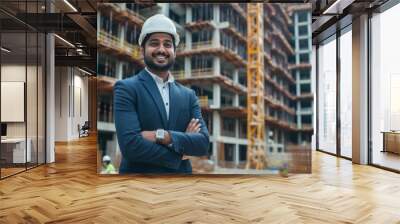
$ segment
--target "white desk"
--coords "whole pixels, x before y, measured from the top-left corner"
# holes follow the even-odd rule
[[[26,146],[25,138],[8,138],[4,139],[1,139],[2,148],[3,147],[13,147],[12,150],[12,162],[15,163],[20,163],[31,162],[31,148],[32,142],[30,138],[27,138],[27,143],[26,152],[25,149],[25,144]],[[27,159],[26,161],[24,160]]]

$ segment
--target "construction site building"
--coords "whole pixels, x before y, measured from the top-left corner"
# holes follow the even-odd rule
[[[311,4],[288,4],[287,9],[292,20],[290,30],[293,35],[291,42],[291,44],[295,52],[295,54],[289,57],[290,68],[294,79],[296,80],[295,93],[297,99],[296,104],[296,120],[298,131],[297,138],[298,144],[306,143],[310,143],[313,132],[313,102],[312,81],[312,68],[311,64],[312,54],[311,6]]]

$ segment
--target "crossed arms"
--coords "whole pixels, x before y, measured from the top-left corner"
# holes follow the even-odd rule
[[[198,133],[201,129],[201,124],[198,119],[193,118],[189,123],[186,129],[185,133]],[[156,131],[142,131],[141,134],[143,138],[152,142],[156,143]],[[166,132],[165,138],[160,144],[167,146],[173,145],[172,142],[171,134],[168,132]],[[184,155],[183,154],[182,160],[188,159],[189,158]]]
[[[138,118],[137,110],[136,91],[129,91],[128,87],[123,82],[119,81],[114,85],[114,97],[115,123],[119,145],[123,156],[127,160],[131,162],[137,162],[146,163],[173,169],[178,169],[180,165],[183,155],[194,156],[201,156],[206,155],[209,147],[209,138],[206,126],[201,116],[201,113],[197,98],[192,91],[190,100],[193,119],[198,119],[197,123],[192,120],[189,124],[185,132],[181,132],[172,130],[167,130],[169,134],[166,137],[166,141],[161,144],[155,143],[155,139],[153,131],[142,131]],[[171,149],[165,145],[172,143]]]

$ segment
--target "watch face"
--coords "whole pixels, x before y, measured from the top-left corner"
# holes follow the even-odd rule
[[[156,132],[156,138],[159,139],[163,139],[164,137],[164,130],[160,129],[159,128]]]

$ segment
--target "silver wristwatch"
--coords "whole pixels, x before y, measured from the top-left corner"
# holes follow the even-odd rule
[[[157,129],[156,132],[156,143],[161,143],[165,138],[165,130],[163,129]]]

